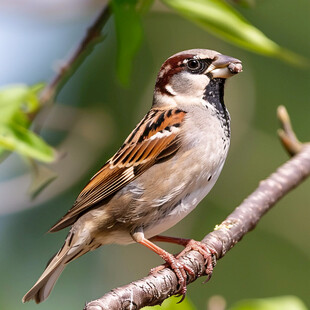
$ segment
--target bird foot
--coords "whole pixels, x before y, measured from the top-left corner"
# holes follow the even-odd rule
[[[186,283],[187,281],[187,276],[186,271],[190,276],[194,276],[195,274],[194,270],[186,265],[173,255],[169,253],[165,253],[165,257],[161,256],[166,262],[165,264],[155,267],[150,270],[150,274],[153,275],[166,268],[171,268],[175,273],[178,280],[179,288],[179,292],[178,296],[182,296],[181,300],[178,302],[182,302],[184,300],[187,289]]]
[[[187,243],[185,247],[176,257],[177,259],[189,252],[193,250],[199,252],[204,257],[205,261],[207,279],[204,283],[208,282],[210,279],[212,275],[214,266],[215,266],[216,262],[216,251],[207,247],[204,243],[191,239],[187,242]]]
[[[180,302],[184,300],[187,289],[187,275],[194,277],[195,275],[195,271],[184,263],[182,261],[180,258],[185,254],[192,250],[197,251],[203,255],[206,261],[206,273],[208,276],[206,282],[211,278],[212,272],[215,265],[215,257],[216,252],[214,250],[210,249],[204,244],[200,242],[190,239],[177,238],[157,235],[159,236],[155,236],[150,240],[143,238],[138,238],[137,242],[138,242],[147,247],[159,255],[162,259],[166,261],[166,264],[156,267],[150,270],[150,274],[153,275],[166,268],[169,267],[174,271],[178,280],[179,288],[179,296],[182,296]],[[152,242],[153,241],[158,241],[174,243],[179,244],[185,246],[184,250],[175,256],[162,249]]]

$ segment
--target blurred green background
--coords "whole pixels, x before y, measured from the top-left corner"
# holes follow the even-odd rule
[[[51,165],[58,177],[33,202],[27,193],[31,180],[27,162],[17,155],[10,155],[0,166],[0,309],[13,310],[26,309],[82,309],[84,302],[101,296],[109,290],[145,276],[152,267],[162,263],[158,257],[140,245],[121,246],[113,245],[101,248],[78,259],[67,267],[47,301],[37,306],[32,302],[22,305],[21,298],[40,276],[49,258],[60,248],[67,233],[46,234],[47,230],[70,208],[81,189],[89,179],[117,149],[151,105],[152,93],[157,73],[163,61],[175,52],[192,48],[210,48],[242,60],[244,72],[227,82],[225,98],[232,120],[232,140],[230,152],[222,174],[213,190],[194,212],[167,233],[171,235],[200,239],[217,225],[267,176],[288,159],[278,140],[276,133],[277,128],[276,109],[278,105],[285,105],[290,113],[296,133],[301,140],[310,140],[310,68],[297,68],[276,59],[268,58],[244,51],[208,34],[199,28],[165,9],[159,4],[152,11],[144,16],[143,23],[145,37],[141,47],[133,62],[130,86],[122,88],[115,73],[117,51],[114,26],[111,21],[103,31],[108,34],[67,83],[57,98],[57,103],[41,113],[47,115],[46,119],[39,115],[36,122],[42,126],[44,139],[59,150],[59,160]],[[207,300],[214,295],[222,295],[229,305],[241,299],[296,295],[310,307],[310,227],[310,181],[308,180],[285,198],[263,218],[256,229],[248,235],[218,263],[211,281],[204,285],[200,279],[188,287],[188,296],[197,309],[206,309]],[[78,2],[73,10],[60,2],[49,6],[35,4],[32,9],[25,4],[17,7],[4,1],[0,6],[0,34],[1,38],[0,65],[0,85],[15,83],[31,84],[48,80],[53,74],[53,68],[78,42],[99,8],[98,1],[90,2],[89,6]],[[287,1],[257,0],[252,8],[237,8],[249,20],[277,43],[309,59],[310,2],[305,0]],[[177,252],[180,248],[164,244],[164,249]]]

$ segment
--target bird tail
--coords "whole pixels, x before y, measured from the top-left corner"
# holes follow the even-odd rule
[[[78,257],[84,254],[89,251],[82,240],[76,240],[76,242],[73,242],[74,236],[75,235],[70,231],[63,246],[56,255],[52,257],[48,263],[46,268],[41,276],[35,284],[25,295],[22,300],[24,303],[33,299],[38,303],[43,302],[48,297],[52,290],[58,278],[68,263]]]

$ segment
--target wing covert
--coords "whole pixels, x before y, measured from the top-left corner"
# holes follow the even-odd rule
[[[57,231],[70,225],[81,215],[86,212],[89,208],[97,206],[104,200],[131,182],[159,160],[171,155],[175,153],[179,147],[180,129],[186,113],[179,109],[171,109],[167,110],[155,109],[151,109],[147,114],[127,138],[122,146],[117,152],[91,179],[81,192],[72,208],[68,211],[66,215],[50,229],[50,232]]]

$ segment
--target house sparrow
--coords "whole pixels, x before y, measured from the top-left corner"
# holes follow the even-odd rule
[[[211,50],[201,49],[194,49],[177,53],[166,60],[159,71],[154,92],[152,108],[127,138],[122,146],[116,153],[91,179],[79,195],[73,206],[62,219],[51,228],[49,232],[55,232],[69,226],[71,228],[63,246],[49,262],[44,272],[36,283],[23,298],[23,302],[33,299],[38,303],[44,301],[49,295],[57,279],[67,264],[82,255],[103,245],[112,243],[125,244],[136,242],[146,246],[162,257],[176,273],[180,286],[180,293],[184,295],[186,291],[186,271],[191,272],[178,258],[157,246],[149,240],[174,242],[186,246],[185,251],[196,249],[205,256],[209,274],[212,269],[211,253],[204,245],[196,241],[162,236],[158,235],[176,224],[195,208],[200,201],[208,194],[218,178],[224,164],[230,144],[230,117],[223,100],[225,79],[242,71],[241,61]]]

